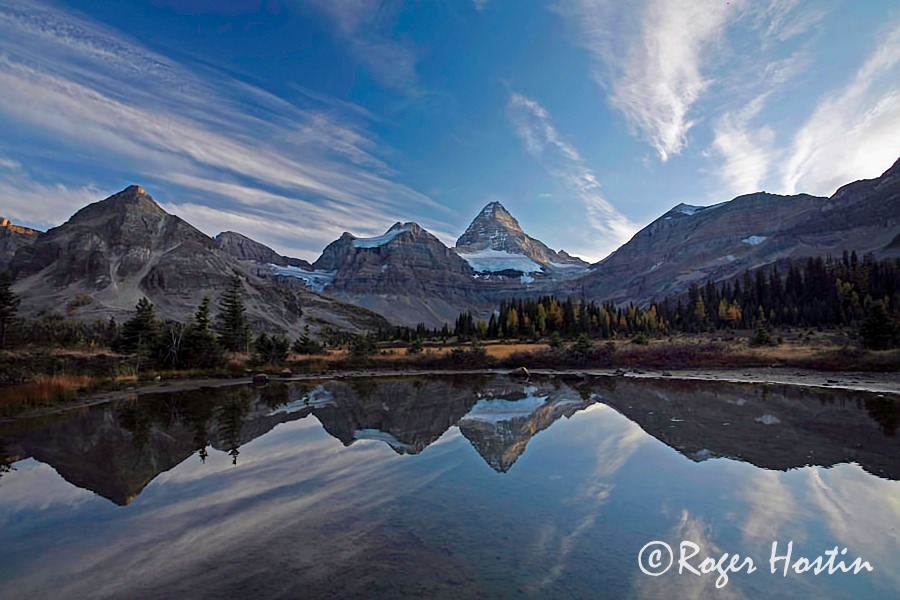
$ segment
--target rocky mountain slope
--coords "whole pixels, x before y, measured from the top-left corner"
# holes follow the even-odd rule
[[[395,223],[384,235],[371,238],[358,238],[347,232],[327,246],[311,271],[287,268],[273,268],[274,274],[303,280],[309,288],[322,290],[328,295],[374,310],[393,322],[414,325],[422,321],[437,326],[455,319],[460,312],[474,306],[486,306],[487,299],[474,277],[475,273],[469,265],[436,237],[415,223]]]
[[[709,207],[678,205],[650,224],[606,259],[590,266],[527,235],[513,216],[496,201],[483,207],[452,249],[414,222],[393,224],[382,236],[360,239],[347,232],[326,247],[314,264],[282,256],[266,246],[235,232],[223,232],[214,240],[166,212],[135,186],[78,212],[66,224],[41,234],[6,224],[0,228],[0,269],[4,259],[17,278],[15,290],[27,299],[27,312],[73,311],[77,317],[96,318],[130,311],[141,294],[150,297],[167,317],[186,318],[205,293],[215,297],[233,272],[242,273],[248,288],[248,308],[258,328],[294,331],[308,323],[315,329],[325,323],[349,330],[369,329],[386,324],[369,308],[397,324],[440,326],[454,321],[462,310],[486,318],[503,299],[554,294],[598,301],[643,303],[684,292],[692,282],[728,279],[744,271],[784,259],[841,254],[843,250],[900,256],[900,160],[879,178],[847,184],[829,198],[806,195],[782,196],[760,192]],[[304,317],[297,316],[296,305],[304,306]]]
[[[757,268],[784,258],[833,255],[838,256],[845,250],[883,255],[897,252],[896,240],[900,230],[900,164],[900,160],[879,178],[855,182],[842,187],[829,198],[806,195],[782,196],[762,192],[738,197],[722,204],[706,207],[678,205],[640,231],[629,241],[604,260],[591,267],[591,272],[571,284],[567,291],[593,299],[642,303],[682,292],[693,282],[728,279],[749,268]]]
[[[263,244],[236,232],[228,231],[218,234],[214,239],[216,245],[221,249],[238,260],[264,264],[272,264],[278,266],[312,269],[312,265],[307,261],[301,259],[288,257],[278,254],[274,250]]]
[[[588,264],[563,252],[557,252],[524,233],[518,223],[502,205],[495,202],[488,205],[478,214],[454,248],[450,248],[416,223],[396,223],[382,235],[372,238],[358,238],[347,232],[326,247],[312,269],[272,266],[272,274],[300,279],[308,288],[375,310],[393,322],[412,326],[422,322],[434,327],[453,322],[461,311],[470,311],[486,317],[501,299],[517,296],[553,293],[560,282],[576,277],[586,270]]]
[[[33,244],[36,240],[40,232],[37,230],[13,224],[10,220],[0,217],[0,271],[4,271],[8,270],[15,254],[20,248]]]
[[[11,270],[15,279],[14,289],[23,299],[20,311],[28,317],[54,311],[67,311],[70,316],[85,319],[125,318],[142,296],[149,297],[160,316],[183,320],[193,313],[205,294],[215,301],[235,273],[243,279],[248,316],[255,328],[295,335],[309,322],[315,328],[325,321],[350,330],[373,328],[385,323],[380,317],[362,309],[343,306],[305,290],[292,290],[269,279],[257,277],[229,254],[221,250],[213,240],[183,220],[166,212],[139,186],[131,186],[121,192],[81,209],[64,224],[38,236],[34,243],[18,249],[11,263]],[[311,310],[301,310],[310,299]]]

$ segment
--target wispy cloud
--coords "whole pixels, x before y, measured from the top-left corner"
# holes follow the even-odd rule
[[[640,14],[634,11],[635,3],[621,3],[602,0],[564,0],[556,8],[580,29],[580,42],[589,51],[594,63],[593,76],[598,84],[607,91],[610,103],[624,114],[630,126],[650,143],[664,162],[685,149],[688,132],[694,124],[691,108],[712,83],[703,70],[704,63],[713,53],[729,17],[730,6],[696,2],[683,2],[668,0],[650,0],[643,4]]]
[[[511,93],[508,103],[508,115],[515,131],[528,153],[541,162],[551,174],[582,202],[591,231],[586,234],[575,233],[576,238],[580,235],[575,252],[592,259],[599,259],[615,249],[630,238],[638,228],[605,199],[596,175],[587,165],[577,150],[560,135],[544,107],[534,100],[517,93]]]
[[[226,213],[262,219],[269,209],[281,219],[279,228],[258,228],[260,240],[282,250],[304,248],[310,254],[310,242],[290,243],[287,228],[294,227],[298,236],[314,233],[312,243],[323,242],[322,236],[350,223],[358,235],[375,235],[419,207],[446,214],[450,211],[414,189],[395,181],[396,174],[385,158],[393,153],[368,132],[359,111],[342,111],[339,103],[312,108],[297,106],[258,88],[222,75],[181,66],[100,25],[26,0],[9,0],[0,11],[0,120],[26,125],[54,140],[50,149],[37,143],[5,160],[24,165],[14,176],[0,170],[0,183],[40,191],[47,183],[23,180],[23,171],[34,176],[39,166],[32,155],[58,152],[57,159],[92,165],[108,163],[118,185],[125,173],[168,200],[177,214],[179,194],[188,193],[194,206],[206,206],[207,211],[192,210],[201,229],[215,234],[213,224],[227,220]],[[14,218],[42,225],[56,224],[73,211],[62,214],[44,200],[40,216],[22,195],[10,195],[7,205]],[[66,181],[66,189],[78,190],[73,197],[83,198],[85,190],[96,192],[106,186],[83,181]],[[453,229],[439,220],[425,220],[422,225],[442,232]],[[315,229],[309,225],[312,217],[322,226]],[[99,200],[102,194],[84,200]]]
[[[306,0],[330,16],[336,24],[337,29],[348,43],[351,54],[368,69],[370,73],[379,83],[403,92],[414,92],[417,84],[415,50],[410,44],[394,39],[392,35],[396,15],[402,4],[395,0]]]
[[[3,200],[3,207],[1,216],[9,218],[17,223],[45,229],[61,224],[75,212],[89,203],[102,198],[117,190],[102,190],[93,185],[71,186],[60,184],[44,184],[33,181],[22,173],[5,176],[0,176],[0,196]]]
[[[774,57],[774,49],[783,52],[783,45],[811,32],[827,12],[826,8],[801,6],[799,0],[762,0],[751,3],[717,3],[671,0],[648,0],[624,3],[611,0],[559,0],[555,8],[577,31],[577,40],[592,57],[592,77],[606,94],[610,105],[622,112],[633,132],[651,144],[663,163],[687,149],[691,132],[702,118],[717,121],[717,151],[725,155],[726,169],[734,186],[754,184],[765,167],[765,145],[769,134],[765,129],[749,130],[750,119],[742,108],[756,96],[762,104],[773,89],[784,82],[783,74],[794,71],[805,59],[803,48],[786,59]],[[741,143],[750,143],[752,158],[737,157],[733,150]]]
[[[813,113],[796,135],[783,171],[782,187],[788,193],[804,192],[829,196],[842,184],[858,179],[876,176],[889,167],[900,154],[900,142],[896,133],[900,130],[900,23],[894,22],[877,37],[879,44],[847,84],[820,97]]]

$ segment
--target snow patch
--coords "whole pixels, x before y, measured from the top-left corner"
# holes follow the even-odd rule
[[[708,206],[695,206],[684,204],[677,206],[674,210],[688,216],[692,216],[702,211],[707,211],[715,209],[725,205],[728,202],[724,202]]]
[[[752,246],[756,246],[762,244],[769,236],[760,236],[756,235],[752,236],[742,239],[741,241]]]
[[[550,262],[549,264],[553,267],[559,269],[572,269],[587,270],[588,266],[584,265],[568,263],[562,263]]]
[[[354,432],[353,436],[355,440],[375,440],[385,442],[393,448],[397,450],[410,452],[415,451],[415,446],[401,442],[392,434],[376,429],[359,429]]]
[[[530,396],[514,401],[502,399],[479,400],[471,410],[461,420],[474,420],[491,423],[501,422],[523,417],[527,417],[546,403],[547,396]]]
[[[271,416],[281,413],[288,413],[299,412],[308,409],[321,407],[336,404],[330,391],[319,385],[314,388],[298,400],[292,401],[270,412],[267,416]]]
[[[543,267],[526,256],[498,250],[488,249],[479,251],[467,253],[458,252],[459,256],[465,260],[477,272],[497,272],[507,270],[512,270],[527,274],[543,271]]]
[[[336,275],[336,271],[326,271],[318,270],[308,271],[298,267],[285,267],[272,264],[268,264],[274,274],[277,275],[297,278],[302,280],[306,287],[316,292],[323,292],[324,288],[332,284]]]
[[[716,457],[709,449],[704,448],[694,453],[695,460],[702,461]]]
[[[354,248],[359,248],[368,249],[380,247],[388,243],[399,235],[410,230],[408,227],[398,227],[398,228],[390,230],[383,235],[370,238],[357,238],[353,240],[353,244]]]
[[[704,207],[693,206],[687,205],[680,205],[677,210],[683,214],[690,216],[694,215],[698,212],[703,210]]]
[[[759,417],[754,420],[765,425],[772,425],[779,424],[782,422],[778,418],[773,415],[765,414]]]
[[[520,278],[520,283],[525,284],[533,283],[535,279],[528,274],[522,274]]]

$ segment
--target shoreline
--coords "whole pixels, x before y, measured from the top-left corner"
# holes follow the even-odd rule
[[[877,373],[854,371],[838,372],[786,367],[754,367],[750,368],[666,369],[616,369],[610,368],[576,369],[528,368],[529,377],[547,378],[575,382],[604,377],[618,377],[661,380],[721,382],[743,384],[788,385],[802,387],[865,392],[874,394],[895,396],[900,402],[900,372]],[[153,393],[180,392],[203,388],[214,388],[253,384],[251,375],[234,378],[177,379],[149,382],[122,390],[93,392],[66,404],[27,411],[18,416],[0,418],[0,424],[45,417]],[[447,375],[503,375],[525,381],[529,378],[514,374],[515,369],[494,368],[490,369],[407,369],[395,370],[373,369],[355,369],[346,371],[293,375],[289,377],[270,376],[270,382],[324,381],[350,379],[400,377],[417,377]]]

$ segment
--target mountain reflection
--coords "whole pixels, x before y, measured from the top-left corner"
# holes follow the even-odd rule
[[[867,393],[783,386],[599,377],[572,385],[549,377],[527,383],[502,376],[457,377],[344,379],[315,382],[274,382],[262,387],[244,385],[147,395],[40,419],[0,424],[0,479],[15,461],[31,457],[51,466],[71,484],[94,492],[119,505],[127,505],[156,477],[195,455],[205,462],[210,447],[230,455],[234,465],[240,465],[240,448],[284,423],[314,416],[326,431],[346,447],[365,439],[382,442],[399,454],[417,455],[455,425],[489,467],[501,474],[512,468],[532,438],[563,417],[567,418],[598,402],[612,407],[651,435],[695,462],[721,457],[745,461],[765,469],[786,470],[809,465],[829,466],[853,461],[875,476],[900,480],[900,439],[895,435],[900,421],[900,407],[894,399]]]

